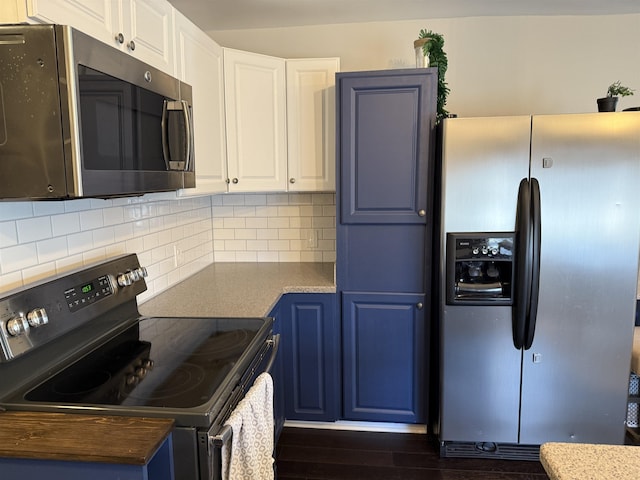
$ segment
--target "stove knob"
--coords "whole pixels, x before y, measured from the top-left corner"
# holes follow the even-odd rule
[[[117,281],[118,285],[122,287],[129,286],[134,282],[128,272],[123,274],[119,274],[117,278]]]
[[[13,318],[7,321],[6,326],[7,332],[12,336],[17,336],[29,330],[29,324],[22,314],[20,317]]]
[[[154,366],[154,361],[150,359],[145,359],[144,361],[143,359],[141,366],[148,370],[152,370]]]
[[[140,379],[143,379],[147,374],[147,369],[143,367],[137,367],[135,370],[134,374]]]
[[[138,267],[136,270],[141,278],[146,278],[148,275],[147,269],[144,267]]]
[[[135,269],[130,271],[128,273],[133,282],[135,282],[139,281],[141,277],[137,269]]]
[[[47,324],[49,320],[47,312],[44,308],[37,308],[27,313],[27,318],[28,324],[32,327],[38,327]]]
[[[136,375],[132,374],[130,375],[128,375],[126,379],[126,385],[130,386],[134,386],[138,384],[140,380]]]

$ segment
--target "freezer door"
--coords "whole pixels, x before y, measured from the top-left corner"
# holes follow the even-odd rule
[[[476,305],[445,305],[446,284],[445,263],[447,256],[446,233],[465,232],[508,232],[514,230],[519,180],[529,177],[530,116],[526,117],[466,118],[445,120],[443,127],[442,227],[440,269],[440,406],[440,440],[517,443],[521,365],[521,352],[513,347],[511,324],[511,306]]]
[[[532,347],[524,352],[520,443],[539,444],[550,441],[600,443],[623,443],[624,428],[638,267],[640,206],[640,112],[533,117],[531,176],[539,179],[541,202],[541,258],[538,315]]]

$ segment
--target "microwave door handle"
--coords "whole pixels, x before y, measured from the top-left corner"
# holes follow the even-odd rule
[[[183,165],[180,169],[185,171],[189,170],[192,155],[194,138],[192,124],[192,117],[190,111],[188,101],[173,101],[165,100],[163,104],[163,109],[161,121],[162,139],[162,145],[163,155],[167,171],[174,170],[171,165],[171,156],[169,144],[169,125],[168,116],[170,111],[182,111],[184,118],[184,136],[186,148],[185,149],[185,157],[184,162],[180,160]]]
[[[190,169],[190,165],[192,158],[193,149],[194,141],[193,124],[193,120],[190,108],[188,102],[185,100],[181,100],[184,118],[185,132],[186,146],[185,165],[184,170],[187,171]]]

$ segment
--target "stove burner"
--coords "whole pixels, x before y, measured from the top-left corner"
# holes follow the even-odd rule
[[[173,337],[170,343],[175,352],[186,353],[190,355],[190,358],[197,357],[206,357],[212,359],[224,358],[242,352],[255,333],[245,329],[239,329],[219,333],[206,339],[195,351],[183,347],[180,337]]]
[[[190,363],[185,362],[179,366],[169,374],[161,369],[157,369],[153,372],[159,375],[163,378],[169,379],[151,392],[145,392],[144,389],[145,384],[128,394],[128,398],[154,402],[153,401],[165,399],[180,395],[186,394],[200,385],[207,376],[203,367]],[[163,370],[169,370],[168,366]]]

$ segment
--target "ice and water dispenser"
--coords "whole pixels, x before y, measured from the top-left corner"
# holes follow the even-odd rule
[[[447,233],[447,280],[446,296],[447,304],[488,305],[512,305],[513,294],[514,262],[515,258],[514,254],[515,232],[507,233]]]

